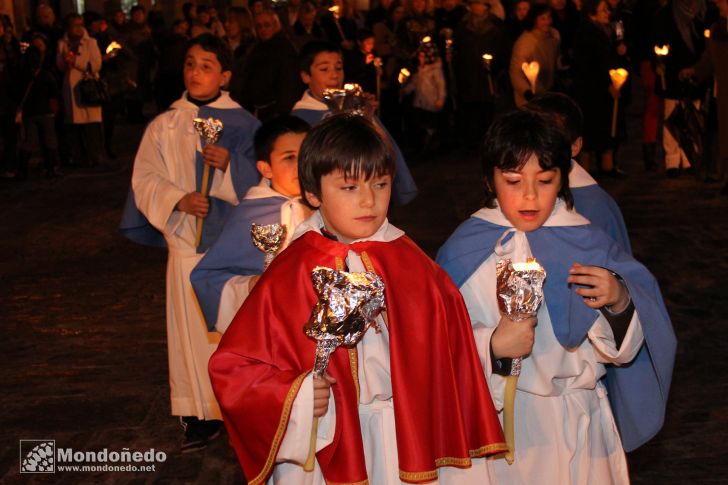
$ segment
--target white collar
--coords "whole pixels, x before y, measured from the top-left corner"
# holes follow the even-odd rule
[[[393,225],[389,224],[388,219],[385,218],[384,222],[376,232],[369,237],[356,240],[351,242],[350,244],[367,241],[390,242],[397,239],[405,234],[404,232]],[[293,237],[293,241],[311,230],[321,234],[321,230],[324,226],[324,222],[319,210],[316,210],[312,215],[297,227]]]
[[[301,109],[305,109],[317,111],[328,111],[329,109],[327,105],[321,101],[315,98],[311,95],[310,90],[306,90],[301,99],[295,104],[293,108],[294,110]]]
[[[543,226],[548,227],[555,227],[576,226],[590,224],[589,220],[575,211],[568,209],[562,199],[558,198],[555,204],[552,212],[548,219],[544,222]],[[496,201],[496,209],[483,208],[475,212],[472,216],[503,227],[513,227],[512,223],[509,221],[498,206]]]
[[[301,201],[301,197],[298,196],[294,197],[288,197],[278,192],[272,188],[270,180],[263,177],[257,185],[250,188],[245,195],[244,199],[247,200],[275,197],[282,197],[287,199],[290,201]]]
[[[571,163],[571,167],[568,179],[570,188],[579,188],[593,185],[597,185],[596,180],[590,175],[588,171],[583,168],[579,163],[572,159]]]
[[[222,90],[220,96],[212,102],[202,106],[218,109],[235,109],[240,108],[240,105],[234,101],[230,97],[227,91]],[[176,109],[188,109],[197,110],[199,107],[187,99],[187,91],[184,91],[181,97],[171,105],[171,108]]]

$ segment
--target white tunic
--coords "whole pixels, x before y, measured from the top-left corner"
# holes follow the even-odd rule
[[[132,177],[132,188],[138,208],[155,228],[163,233],[169,250],[166,278],[166,306],[169,370],[172,415],[195,416],[201,419],[222,419],[220,410],[212,390],[207,369],[208,360],[218,345],[220,333],[209,333],[189,279],[192,270],[203,256],[195,250],[196,217],[174,209],[184,194],[197,190],[196,179],[195,152],[201,150],[199,136],[194,129],[193,120],[197,115],[199,107],[186,100],[186,92],[182,98],[174,103],[170,110],[157,116],[147,127],[136,156]],[[210,195],[235,205],[238,199],[234,189],[230,169],[224,172],[213,168]],[[229,110],[238,107],[224,91],[219,99],[207,106]]]
[[[389,340],[387,328],[382,319],[377,317],[381,332],[367,331],[356,347],[358,353],[360,397],[358,409],[365,456],[365,462],[370,485],[400,485],[396,434],[389,360]],[[310,374],[303,382],[292,407],[288,426],[276,459],[276,465],[268,484],[322,485],[326,484],[317,463],[313,472],[304,472],[302,466],[308,455],[313,413],[313,378]],[[448,467],[439,468],[439,480],[430,483],[468,485],[487,485],[492,482],[486,458],[472,459],[472,467],[467,469]],[[335,401],[332,397],[326,414],[319,419],[317,442],[317,452],[333,442],[336,419]],[[385,221],[381,228],[367,240],[388,242],[401,237],[405,233]],[[297,228],[295,238],[310,230],[320,232],[323,222],[318,211]],[[351,272],[366,271],[361,259],[354,252],[349,251],[346,263]]]
[[[565,349],[556,339],[548,311],[548,302],[544,301],[538,312],[534,346],[531,354],[523,360],[515,400],[515,462],[509,466],[504,459],[491,460],[497,483],[510,485],[542,483],[547,484],[629,484],[626,460],[604,385],[598,380],[606,374],[605,363],[625,364],[635,357],[643,342],[642,330],[636,310],[620,349],[616,349],[611,327],[601,314],[597,315],[586,339],[575,349]],[[490,355],[490,339],[500,319],[495,286],[495,266],[498,259],[510,258],[514,261],[524,261],[531,253],[526,234],[511,228],[504,232],[516,231],[511,240],[504,245],[498,244],[495,251],[460,288],[473,324],[476,343],[496,407],[502,417],[505,377],[492,373]],[[588,223],[586,219],[570,210],[559,200],[545,226],[573,226]],[[512,226],[499,210],[480,210],[473,215],[500,225]]]

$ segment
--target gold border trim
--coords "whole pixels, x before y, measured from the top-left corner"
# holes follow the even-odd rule
[[[256,485],[263,482],[271,470],[277,454],[280,443],[287,427],[288,420],[293,403],[303,381],[310,371],[306,371],[297,377],[293,382],[286,397],[277,430],[272,442],[268,457],[261,472],[256,477],[249,481],[249,485]]]
[[[357,407],[360,401],[360,387],[358,377],[358,353],[356,347],[348,349],[349,360],[351,372],[354,383],[356,389]]]
[[[369,485],[369,483],[368,479],[364,479],[366,480],[355,482],[334,482],[326,480],[325,481],[327,485]]]
[[[438,468],[445,466],[453,466],[461,468],[468,468],[472,466],[472,462],[471,458],[480,458],[489,453],[507,451],[508,449],[506,443],[494,443],[469,451],[470,458],[447,457],[443,457],[435,459],[436,470],[417,472],[407,472],[400,469],[399,475],[402,480],[419,481],[438,479]]]

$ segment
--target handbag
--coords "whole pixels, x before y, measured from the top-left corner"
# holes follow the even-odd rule
[[[105,82],[95,74],[92,71],[90,62],[89,62],[83,79],[78,84],[78,104],[83,107],[98,107],[110,100],[108,90]]]

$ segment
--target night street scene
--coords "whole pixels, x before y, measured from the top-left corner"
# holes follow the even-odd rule
[[[30,0],[0,0],[0,250],[0,319],[4,326],[0,482],[10,484],[357,483],[524,484],[728,484],[728,324],[724,313],[728,256],[728,0]]]

